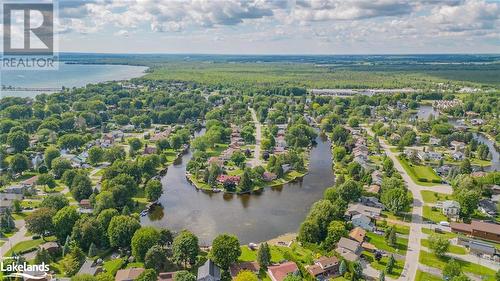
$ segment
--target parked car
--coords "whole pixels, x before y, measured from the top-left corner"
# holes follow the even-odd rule
[[[450,223],[446,221],[441,221],[440,220],[439,225],[447,227],[450,227]]]

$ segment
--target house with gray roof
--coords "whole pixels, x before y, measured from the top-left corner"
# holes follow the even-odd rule
[[[210,259],[205,262],[206,263],[199,268],[198,267],[197,280],[200,281],[220,281],[221,279],[221,269]]]

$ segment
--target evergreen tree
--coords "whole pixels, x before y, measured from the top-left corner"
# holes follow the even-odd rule
[[[97,249],[94,243],[92,242],[90,245],[89,249],[88,254],[89,257],[93,257],[97,255]]]
[[[347,265],[345,261],[346,260],[342,260],[339,267],[339,272],[342,277],[347,271]]]
[[[257,256],[257,260],[259,264],[259,266],[265,270],[267,270],[267,268],[271,261],[271,256],[270,249],[267,243],[265,242],[260,245]]]
[[[395,259],[393,255],[391,253],[391,257],[390,255],[386,268],[387,273],[391,274],[393,270],[395,263]]]
[[[71,240],[69,236],[67,236],[65,243],[63,247],[62,254],[63,258],[68,252],[69,254],[70,248],[70,244]]]

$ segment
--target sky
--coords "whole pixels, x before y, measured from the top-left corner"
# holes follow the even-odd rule
[[[220,54],[381,54],[454,53],[500,53],[500,0],[309,0],[127,0],[91,0],[87,1],[59,0],[59,13],[56,25],[58,33],[59,51],[64,52],[131,53],[197,53]]]

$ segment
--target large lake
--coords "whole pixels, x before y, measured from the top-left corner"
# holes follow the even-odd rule
[[[310,207],[314,202],[322,198],[324,190],[334,184],[330,144],[324,137],[318,137],[316,146],[312,149],[309,169],[309,173],[299,182],[287,184],[279,188],[268,188],[259,194],[245,195],[238,196],[219,193],[208,194],[197,190],[187,182],[185,175],[186,165],[192,156],[191,152],[186,153],[179,162],[169,167],[167,174],[162,180],[164,191],[160,201],[164,209],[159,208],[149,216],[141,218],[143,224],[169,228],[175,230],[187,229],[198,235],[201,244],[209,245],[215,236],[221,233],[231,233],[238,236],[241,243],[258,242],[265,241],[288,232],[296,232],[307,214]]]
[[[2,71],[0,77],[1,85],[17,87],[40,88],[82,87],[90,83],[95,83],[118,80],[126,80],[142,76],[147,67],[138,66],[120,65],[88,64],[69,64],[61,63],[58,70],[52,71],[48,70],[28,71]],[[2,91],[0,93],[0,97],[11,96],[28,97],[32,97],[42,93],[37,91]]]

